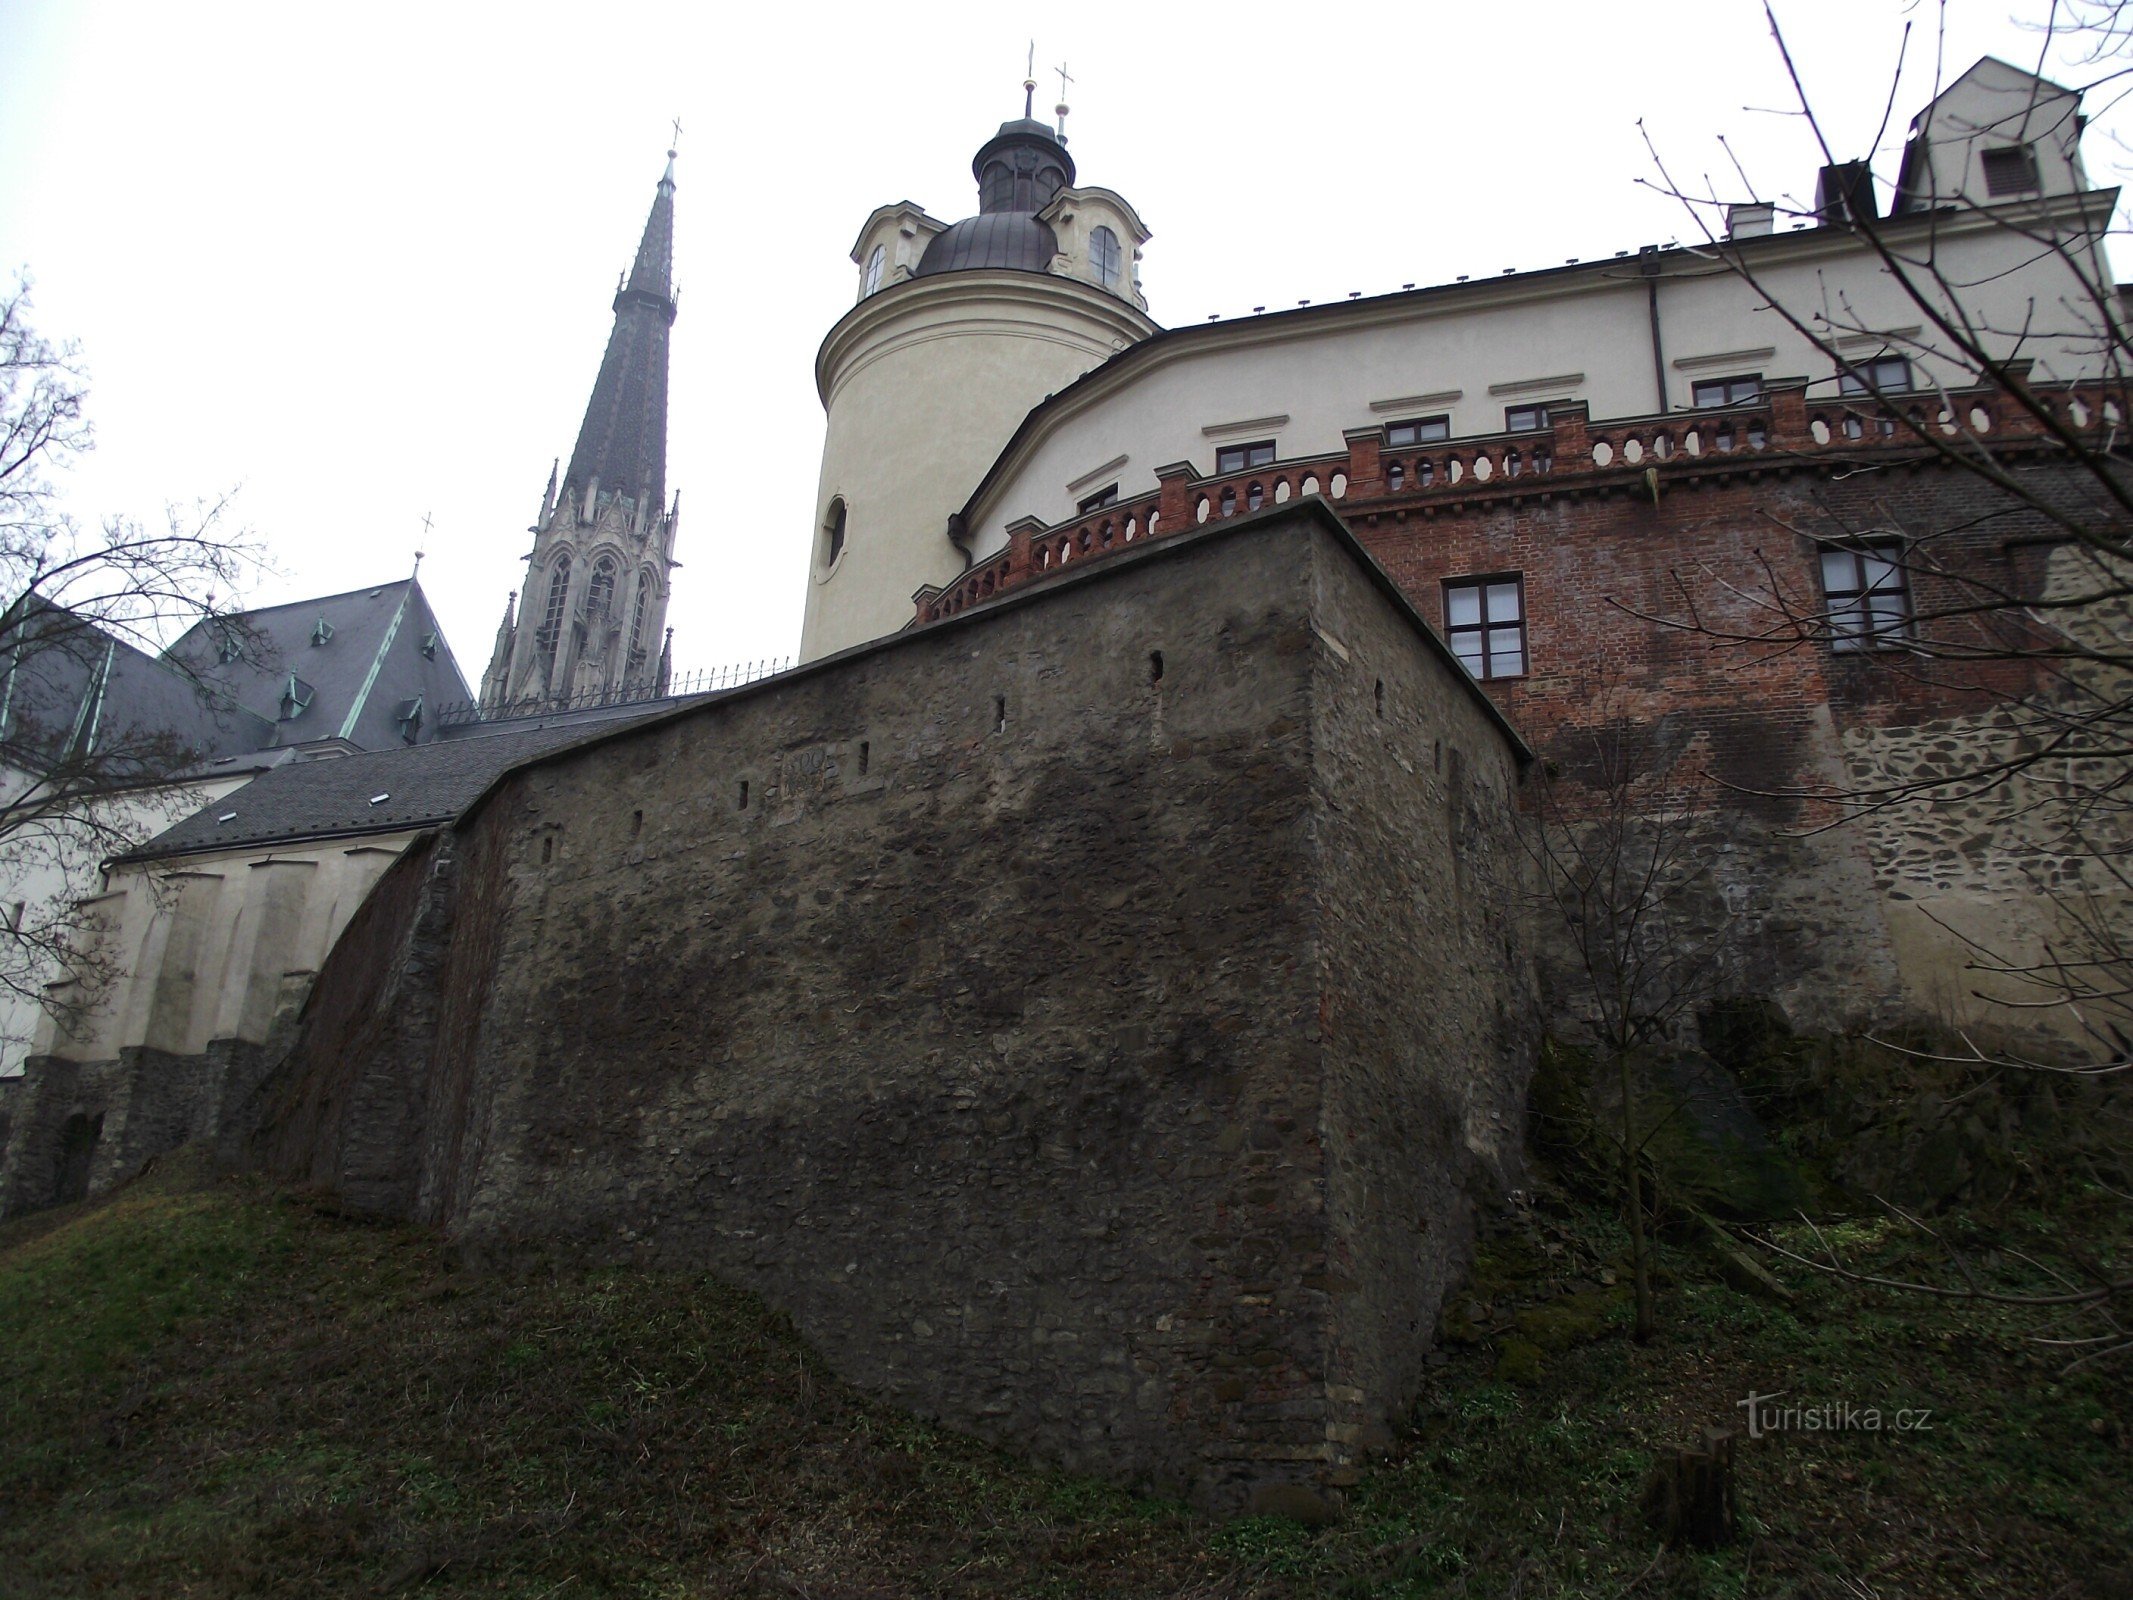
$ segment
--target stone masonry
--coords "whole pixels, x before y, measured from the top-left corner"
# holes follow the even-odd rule
[[[850,1379],[917,1412],[1068,1467],[1174,1489],[1222,1509],[1338,1496],[1361,1452],[1411,1400],[1440,1300],[1465,1261],[1476,1203],[1514,1179],[1535,1011],[1518,922],[1513,814],[1524,748],[1333,516],[1315,501],[1204,529],[508,773],[461,821],[396,864],[330,958],[267,1099],[256,1151],[273,1168],[474,1241],[561,1240],[600,1256],[704,1267],[764,1294]]]

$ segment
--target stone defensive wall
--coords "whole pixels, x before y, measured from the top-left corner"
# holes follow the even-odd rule
[[[1334,1501],[1416,1390],[1440,1301],[1466,1265],[1476,1209],[1515,1181],[1537,1019],[1512,818],[1527,751],[1389,580],[1321,502],[1301,501],[1164,541],[509,772],[453,827],[417,845],[388,872],[327,961],[265,1096],[253,1154],[282,1175],[339,1189],[352,1206],[431,1222],[476,1245],[555,1240],[593,1255],[707,1269],[764,1295],[847,1377],[912,1410],[1047,1461],[1240,1509]]]

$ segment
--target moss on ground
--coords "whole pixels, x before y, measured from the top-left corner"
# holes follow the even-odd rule
[[[1222,1524],[1091,1481],[1035,1471],[856,1396],[755,1300],[698,1277],[540,1262],[475,1274],[427,1233],[349,1221],[294,1195],[180,1160],[102,1203],[0,1227],[0,1586],[9,1596],[714,1596],[1125,1595],[1566,1596],[2117,1595],[2133,1582],[2122,1374],[2073,1373],[2017,1312],[1850,1288],[1791,1272],[1797,1303],[1779,1306],[1725,1287],[1700,1253],[1667,1246],[1657,1341],[1631,1345],[1620,1305],[1619,1230],[1605,1209],[1547,1189],[1484,1242],[1460,1343],[1446,1342],[1409,1426],[1353,1492],[1347,1517],[1323,1530],[1262,1518]],[[1655,1450],[1739,1418],[1749,1392],[1881,1410],[1882,1429],[1777,1433],[1741,1446],[1742,1544],[1710,1555],[1656,1555],[1634,1509]],[[2012,1264],[2070,1230],[2103,1262],[2126,1258],[2122,1204],[2075,1187],[2051,1209],[1944,1218],[1943,1232],[1984,1263]],[[1844,1225],[1835,1241],[1865,1261],[1921,1272],[1935,1247],[1877,1221]],[[1540,1358],[1516,1385],[1496,1373],[1518,1341]],[[1928,1412],[1930,1427],[1895,1430],[1896,1409]]]

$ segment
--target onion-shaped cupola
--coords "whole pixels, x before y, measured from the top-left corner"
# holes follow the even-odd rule
[[[972,169],[979,185],[979,214],[956,223],[930,240],[913,276],[979,268],[1048,272],[1059,249],[1055,230],[1037,215],[1074,181],[1075,166],[1057,132],[1043,123],[1027,117],[1007,122],[977,152]]]

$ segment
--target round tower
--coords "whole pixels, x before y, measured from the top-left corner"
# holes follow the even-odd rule
[[[877,209],[862,229],[851,257],[859,270],[858,302],[830,331],[818,354],[815,375],[828,420],[817,501],[800,657],[810,659],[895,632],[911,620],[914,590],[953,581],[970,559],[950,535],[949,522],[1033,405],[1155,330],[1139,286],[1137,264],[1148,233],[1128,203],[1107,189],[1079,188],[1062,133],[1026,116],[1006,124],[976,152],[979,213],[948,226],[908,202]]]

